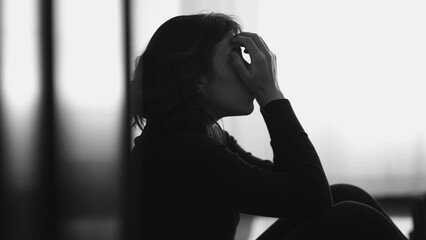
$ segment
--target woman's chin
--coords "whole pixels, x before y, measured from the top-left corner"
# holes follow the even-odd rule
[[[252,101],[251,103],[247,103],[243,105],[239,105],[238,107],[234,105],[234,107],[230,109],[229,107],[227,110],[228,111],[223,111],[222,117],[243,116],[250,115],[254,110],[254,105]]]
[[[254,110],[254,106],[253,102],[252,102],[249,109],[248,113],[245,115],[247,115],[251,114]]]
[[[254,104],[252,103],[248,105],[243,109],[242,110],[238,115],[242,116],[249,115],[254,111]]]

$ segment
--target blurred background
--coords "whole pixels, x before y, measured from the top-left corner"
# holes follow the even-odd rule
[[[2,234],[10,239],[40,239],[48,237],[68,239],[126,239],[129,233],[126,229],[127,158],[134,137],[141,132],[136,129],[129,130],[127,111],[127,88],[136,56],[141,54],[155,30],[165,21],[176,15],[215,11],[234,15],[246,31],[258,32],[278,58],[278,76],[283,93],[291,102],[299,118],[319,153],[331,184],[343,182],[360,186],[385,203],[390,199],[406,199],[426,191],[426,99],[424,84],[426,77],[426,2],[419,0],[366,0],[350,1],[328,0],[319,1],[311,0],[292,1],[256,0],[0,0],[0,70],[1,192],[7,197],[2,199]],[[243,147],[262,158],[272,159],[268,134],[259,110],[249,116],[226,118],[221,123],[225,130],[234,135]],[[237,239],[253,239],[274,220],[243,215]],[[409,231],[412,224],[405,211],[394,216],[405,233]]]

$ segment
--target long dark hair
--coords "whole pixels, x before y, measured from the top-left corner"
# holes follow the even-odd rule
[[[131,82],[130,95],[131,102],[130,113],[132,126],[138,125],[142,130],[146,121],[161,121],[164,126],[176,129],[195,129],[210,135],[214,128],[215,123],[204,109],[204,100],[199,88],[199,81],[202,76],[208,76],[212,74],[212,60],[216,44],[220,42],[229,31],[240,32],[242,27],[230,16],[218,13],[201,14],[177,16],[167,21],[159,27],[150,40],[143,54],[137,60],[134,78]]]

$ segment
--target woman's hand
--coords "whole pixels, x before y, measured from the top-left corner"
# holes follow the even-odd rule
[[[230,41],[230,43],[244,47],[246,52],[250,55],[251,60],[251,64],[248,65],[244,63],[245,60],[235,52],[231,53],[232,62],[237,73],[250,91],[255,95],[256,99],[261,107],[265,106],[269,102],[276,99],[280,99],[285,98],[280,90],[277,79],[276,66],[276,57],[269,49],[261,37],[254,33],[243,32],[233,37]]]

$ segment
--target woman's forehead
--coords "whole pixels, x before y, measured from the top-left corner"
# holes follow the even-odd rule
[[[227,32],[224,37],[217,45],[217,47],[221,46],[222,47],[230,46],[231,44],[230,45],[230,41],[236,34],[232,31],[228,32]]]

